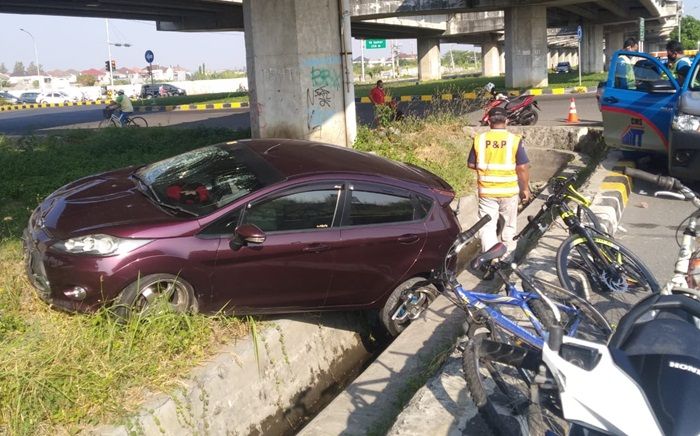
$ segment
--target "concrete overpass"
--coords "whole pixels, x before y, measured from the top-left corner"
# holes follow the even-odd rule
[[[210,30],[244,30],[245,34],[251,105],[252,136],[304,138],[349,145],[354,137],[354,95],[352,75],[350,36],[402,36],[418,38],[419,63],[426,79],[439,69],[439,41],[465,41],[479,39],[484,46],[485,64],[491,63],[492,71],[500,71],[501,59],[505,59],[506,84],[510,87],[546,86],[548,60],[547,27],[582,25],[584,29],[582,67],[584,72],[603,71],[603,42],[606,23],[614,32],[607,47],[620,47],[624,32],[619,23],[634,24],[638,17],[662,21],[675,13],[676,2],[652,0],[353,0],[3,0],[0,4],[0,12],[154,20],[159,30],[195,31]]]

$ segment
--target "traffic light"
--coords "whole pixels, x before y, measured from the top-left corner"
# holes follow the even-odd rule
[[[105,69],[108,73],[110,70],[110,63],[109,61],[105,61]]]
[[[116,62],[115,60],[111,60],[111,66],[113,71],[116,70]]]

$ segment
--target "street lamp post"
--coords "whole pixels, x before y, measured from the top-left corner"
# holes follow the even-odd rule
[[[109,72],[110,80],[110,84],[112,89],[114,88],[113,73],[112,66],[111,45],[109,38],[109,23],[108,19],[105,19],[106,29],[107,38],[108,58]]]
[[[39,62],[38,53],[36,42],[34,36],[28,31],[22,28],[18,29],[23,32],[28,34],[31,38],[33,43],[35,56],[35,60],[37,72],[37,79],[39,82],[40,89],[43,88],[43,82],[41,79]]]

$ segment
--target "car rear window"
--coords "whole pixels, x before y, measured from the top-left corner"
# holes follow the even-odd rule
[[[336,189],[324,189],[293,193],[251,205],[244,215],[243,223],[255,225],[266,232],[324,229],[331,228],[338,205],[340,189]]]

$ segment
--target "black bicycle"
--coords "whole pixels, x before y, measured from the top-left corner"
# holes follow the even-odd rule
[[[558,277],[562,285],[571,292],[581,293],[590,299],[590,288],[604,293],[621,292],[660,292],[660,286],[648,267],[631,251],[607,235],[595,214],[588,208],[589,200],[575,190],[574,184],[575,175],[570,177],[556,177],[551,184],[551,194],[546,200],[540,211],[514,239],[517,239],[534,230],[543,231],[553,220],[554,212],[558,213],[568,230],[570,235],[559,248],[556,255],[556,268]],[[575,210],[569,206],[570,200],[578,204]]]
[[[111,127],[122,127],[121,120],[120,122],[119,114],[116,110],[109,108],[104,108],[103,111],[103,120],[98,124],[98,128]],[[148,124],[145,118],[139,116],[131,117],[128,116],[123,126],[124,127],[148,127]]]

